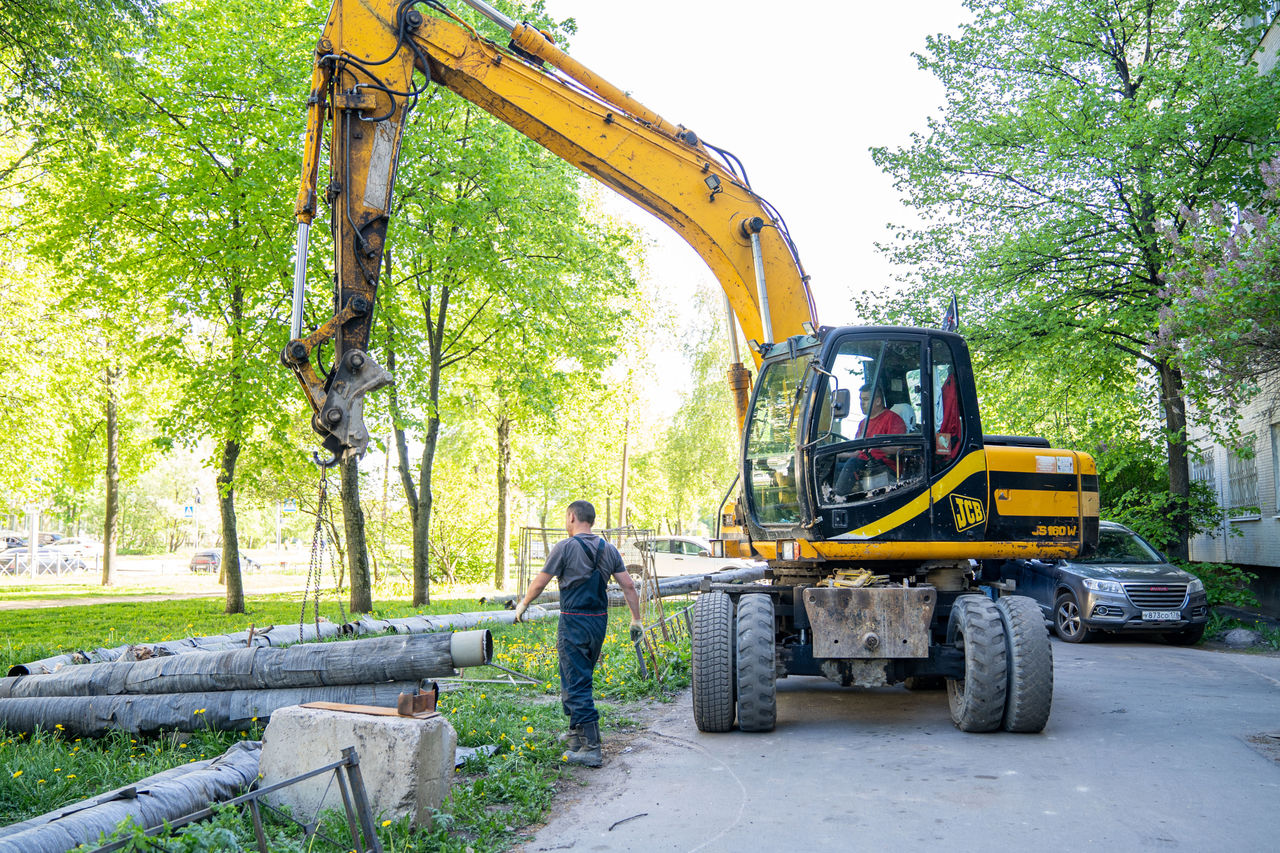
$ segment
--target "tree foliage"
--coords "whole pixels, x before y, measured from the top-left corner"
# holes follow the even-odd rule
[[[1233,213],[1218,202],[1205,211],[1183,210],[1181,233],[1169,227],[1164,232],[1170,257],[1165,276],[1168,305],[1161,313],[1160,346],[1167,346],[1186,372],[1196,372],[1203,377],[1196,400],[1201,410],[1211,415],[1237,412],[1253,393],[1280,385],[1280,262],[1280,159],[1259,167],[1265,191],[1254,201]]]
[[[974,18],[957,36],[935,35],[918,61],[947,87],[945,109],[905,148],[872,152],[922,219],[920,226],[901,229],[889,250],[895,259],[918,272],[903,296],[889,301],[886,315],[932,321],[953,291],[959,294],[974,346],[992,360],[1042,366],[1049,358],[1096,361],[1101,350],[1114,349],[1132,361],[1142,388],[1161,405],[1169,490],[1183,505],[1177,551],[1184,552],[1189,488],[1183,372],[1159,338],[1161,309],[1169,305],[1162,278],[1168,258],[1157,231],[1162,222],[1181,230],[1187,211],[1206,209],[1215,201],[1242,203],[1262,191],[1253,164],[1265,156],[1280,99],[1280,78],[1259,76],[1249,59],[1261,32],[1252,22],[1262,4],[1207,0],[1056,0],[968,0]],[[1103,390],[1092,381],[1078,388],[1085,396]]]

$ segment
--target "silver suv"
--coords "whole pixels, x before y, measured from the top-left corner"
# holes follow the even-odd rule
[[[1203,583],[1193,575],[1169,563],[1157,550],[1126,526],[1106,521],[1100,523],[1097,552],[1087,558],[1052,562],[1033,560],[1012,560],[999,567],[1002,580],[1015,580],[1017,593],[1035,599],[1061,639],[1073,643],[1087,642],[1099,632],[1143,632],[1162,636],[1165,641],[1185,646],[1200,641],[1208,618],[1208,603]]]

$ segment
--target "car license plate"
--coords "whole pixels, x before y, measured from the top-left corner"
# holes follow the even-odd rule
[[[1160,621],[1180,621],[1182,617],[1180,610],[1156,610],[1152,611],[1143,611],[1142,615],[1143,621],[1149,621],[1153,622]]]

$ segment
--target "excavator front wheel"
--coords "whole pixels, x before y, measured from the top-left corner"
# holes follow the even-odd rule
[[[1006,732],[1036,733],[1043,730],[1050,715],[1053,692],[1053,669],[1052,650],[1048,633],[1039,605],[1035,600],[1024,596],[1003,596],[997,603],[997,609],[1004,623],[1007,647],[1007,693],[1003,727]]]
[[[964,652],[964,678],[947,680],[947,691],[952,719],[956,726],[965,732],[990,732],[1000,728],[1004,719],[1007,690],[1007,653],[1004,623],[995,603],[983,595],[963,595],[954,600],[945,640]]]
[[[776,722],[776,651],[773,597],[766,594],[750,594],[739,597],[736,624],[737,715],[739,728],[745,732],[765,732],[773,730]]]
[[[704,732],[728,732],[734,725],[736,692],[735,650],[736,644],[733,603],[731,597],[721,591],[699,594],[694,607],[691,670],[694,719],[698,729]]]

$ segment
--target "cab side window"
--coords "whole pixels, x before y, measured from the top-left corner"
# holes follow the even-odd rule
[[[943,470],[951,465],[959,455],[963,439],[963,412],[955,370],[955,358],[950,346],[942,341],[934,341],[932,345],[932,389],[934,434],[932,444],[935,473]]]

